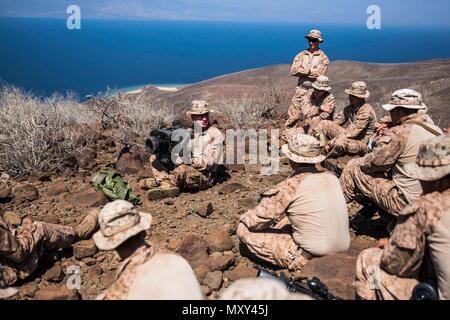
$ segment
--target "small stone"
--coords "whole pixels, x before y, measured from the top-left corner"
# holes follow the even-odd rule
[[[69,189],[67,183],[63,182],[59,183],[57,183],[50,186],[47,190],[47,195],[51,196],[55,196],[60,195],[60,194],[69,192]]]
[[[93,240],[85,240],[77,243],[73,245],[73,254],[76,259],[81,259],[87,257],[93,256],[97,252],[97,248]]]
[[[32,201],[37,200],[39,196],[37,188],[32,185],[28,184],[24,184],[14,189],[13,192],[15,200],[15,203],[20,204],[27,201]]]
[[[63,279],[64,275],[62,271],[61,265],[60,263],[56,263],[55,265],[46,271],[43,278],[48,281],[57,282],[61,281]]]
[[[249,197],[248,198],[238,199],[237,204],[238,202],[238,207],[242,208],[242,207],[246,208],[250,208],[254,207],[258,205],[258,201],[256,199]]]
[[[46,214],[41,220],[41,221],[52,224],[59,224],[61,223],[59,218],[56,214],[52,213],[48,213],[50,214]]]
[[[197,214],[204,218],[205,218],[212,214],[214,210],[214,208],[211,202],[208,202],[197,209]]]
[[[10,194],[11,194],[12,188],[8,187],[4,187],[6,188],[0,188],[0,200],[4,200],[9,198]]]
[[[219,271],[223,271],[227,269],[232,265],[234,264],[235,258],[234,254],[226,254],[228,255],[224,255],[217,257],[210,257],[208,260],[207,264],[210,269],[214,271],[219,270]]]
[[[112,285],[116,278],[116,271],[114,270],[110,270],[112,271],[105,272],[103,275],[102,282],[105,287],[109,287]]]
[[[219,190],[219,194],[230,194],[236,191],[248,191],[248,188],[238,183],[231,183],[223,187]]]
[[[194,272],[197,278],[200,282],[202,282],[208,272],[212,271],[211,270],[206,264],[202,264],[194,268]]]
[[[194,268],[199,265],[204,263],[208,258],[207,245],[206,241],[202,239],[198,236],[193,234],[190,234],[183,239],[180,247],[177,251],[177,253],[184,257],[190,264]]]
[[[176,251],[181,247],[182,241],[181,239],[171,239],[168,244],[167,249],[172,251]]]
[[[88,187],[81,191],[76,193],[70,194],[65,197],[66,200],[76,207],[90,208],[91,207],[99,207],[104,205],[109,202],[104,193],[100,191],[96,191],[93,187],[88,186]]]
[[[218,251],[222,252],[224,251],[231,250],[233,247],[233,241],[228,232],[224,230],[220,230],[212,233],[205,237],[205,239],[208,245],[208,248],[212,251]]]
[[[211,292],[211,289],[207,286],[206,285],[202,285],[201,288],[201,290],[204,296],[208,296]]]
[[[34,298],[36,300],[79,300],[79,296],[77,290],[67,288],[65,285],[61,286],[57,285],[49,285],[40,289],[35,293]]]
[[[84,258],[83,261],[87,266],[92,266],[96,264],[97,262],[94,258],[88,257],[86,258]]]
[[[166,200],[164,203],[165,205],[169,205],[170,206],[174,205],[175,201],[174,203],[174,200],[168,199],[170,200]]]
[[[8,211],[3,214],[3,220],[11,225],[19,225],[21,224],[21,220],[20,216],[16,213],[11,211]]]
[[[97,278],[101,276],[103,273],[103,269],[101,267],[97,265],[98,266],[93,266],[89,271],[89,276],[92,277],[97,277]]]
[[[243,265],[238,265],[237,267],[232,270],[228,271],[225,271],[224,276],[228,279],[233,282],[239,279],[243,278],[256,277],[258,272],[258,270],[254,268],[245,266]]]
[[[219,289],[221,285],[223,280],[222,277],[223,276],[221,271],[216,271],[212,272],[208,272],[203,280],[203,284],[208,286],[211,290],[215,290],[214,291]]]

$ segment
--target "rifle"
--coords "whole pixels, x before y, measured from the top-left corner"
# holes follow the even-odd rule
[[[322,283],[320,279],[316,277],[311,278],[308,282],[308,287],[304,286],[300,282],[294,281],[289,280],[283,272],[279,277],[274,273],[269,271],[262,268],[260,268],[258,272],[257,276],[263,278],[270,279],[282,282],[290,292],[294,293],[298,293],[305,294],[310,296],[316,300],[344,300],[330,293],[326,285]]]

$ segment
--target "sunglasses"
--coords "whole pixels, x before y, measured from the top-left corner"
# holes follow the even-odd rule
[[[314,38],[308,38],[309,43],[310,42],[314,42],[313,43],[319,42],[319,40]]]

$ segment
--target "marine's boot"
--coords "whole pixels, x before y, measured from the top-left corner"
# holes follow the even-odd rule
[[[180,191],[178,187],[177,187],[168,180],[162,180],[159,187],[154,187],[150,189],[147,193],[147,198],[150,200],[157,200],[171,197],[172,198],[177,197],[180,193]]]
[[[76,240],[79,241],[89,239],[98,228],[98,216],[100,212],[100,208],[93,208],[95,209],[91,209],[85,217],[78,226],[75,227],[75,234],[77,238]]]

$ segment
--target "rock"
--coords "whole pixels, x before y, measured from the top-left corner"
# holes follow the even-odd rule
[[[87,208],[94,207],[99,207],[104,205],[109,202],[107,198],[102,191],[96,191],[93,187],[89,187],[79,192],[68,195],[64,198],[74,206]]]
[[[233,172],[244,172],[245,170],[245,165],[243,164],[230,164],[226,165],[227,168]]]
[[[97,154],[95,150],[91,148],[85,148],[85,149],[80,152],[81,151],[76,151],[74,154],[75,159],[76,159],[78,164],[81,168],[86,169],[92,168],[95,164],[95,160],[97,156]]]
[[[175,204],[176,203],[172,200],[171,199],[167,200],[163,203],[166,205],[171,206]]]
[[[258,203],[257,199],[252,198],[248,197],[250,198],[246,198],[238,199],[237,201],[239,209],[240,208],[244,207],[246,208],[250,208],[254,207],[258,205]]]
[[[154,179],[154,176],[151,168],[141,168],[137,174],[139,179],[143,179],[152,178]]]
[[[43,278],[48,281],[57,282],[61,281],[63,279],[64,275],[62,271],[61,265],[60,263],[56,263],[55,265],[46,271]]]
[[[180,247],[182,243],[182,240],[180,239],[171,239],[168,244],[167,249],[173,251],[177,251]]]
[[[56,214],[52,213],[50,213],[46,215],[40,220],[47,223],[55,224],[59,224],[61,223],[59,218]]]
[[[258,272],[258,270],[254,268],[242,265],[238,265],[235,269],[227,271],[225,271],[224,276],[231,281],[235,281],[242,278],[256,277]]]
[[[227,232],[230,236],[236,234],[237,228],[237,224],[226,224],[223,226],[223,230]]]
[[[19,225],[21,224],[21,220],[20,216],[16,213],[11,211],[8,211],[3,214],[3,220],[11,225]]]
[[[238,183],[231,183],[223,187],[219,190],[219,194],[229,194],[234,192],[238,190],[241,191],[248,191],[248,188]]]
[[[12,189],[9,187],[5,187],[1,188],[0,186],[0,200],[5,200],[9,198],[11,194]]]
[[[25,184],[14,188],[13,193],[15,199],[15,203],[20,204],[27,201],[32,201],[37,200],[39,196],[37,188],[30,184]]]
[[[84,240],[74,244],[73,249],[73,254],[76,259],[81,259],[87,257],[93,256],[97,252],[97,248],[93,240]]]
[[[210,294],[211,292],[210,288],[208,286],[202,285],[201,288],[201,290],[204,296],[206,296]]]
[[[103,270],[100,266],[96,265],[98,266],[93,266],[89,271],[88,273],[89,277],[93,278],[97,278],[101,276],[103,274]]]
[[[36,182],[40,181],[41,182],[50,181],[50,174],[42,171],[36,171],[32,173],[29,178],[29,181]]]
[[[211,270],[206,264],[202,264],[194,268],[194,272],[197,278],[200,282],[202,282],[208,272],[212,271]]]
[[[177,253],[184,257],[190,264],[194,268],[203,263],[208,259],[208,254],[207,249],[208,247],[206,241],[202,239],[198,236],[193,234],[190,234],[184,238],[179,249],[178,248]]]
[[[28,283],[30,284],[23,285],[20,289],[21,292],[24,296],[32,298],[38,289],[38,286],[34,283]]]
[[[209,202],[201,206],[197,209],[197,214],[204,218],[208,217],[209,215],[213,213],[214,209],[212,204],[213,203]]]
[[[116,272],[115,270],[111,270],[111,271],[106,272],[103,274],[102,281],[103,285],[107,288],[111,286],[114,282],[116,279]]]
[[[214,257],[210,257],[208,260],[207,264],[209,268],[213,271],[223,271],[227,269],[232,265],[234,264],[235,258],[234,254],[227,254],[222,256]]]
[[[47,195],[51,196],[55,196],[59,195],[63,193],[69,192],[68,184],[64,182],[60,182],[52,185],[47,189]]]
[[[116,170],[123,174],[127,174],[134,175],[138,174],[140,171],[144,169],[143,162],[141,155],[139,152],[131,151],[132,152],[124,153],[116,163]]]
[[[40,289],[35,293],[34,298],[36,300],[79,300],[78,292],[74,289],[68,289],[65,285],[61,286],[57,285],[49,285]]]
[[[9,174],[2,172],[0,176],[0,181],[3,182],[7,182],[11,178]]]
[[[212,233],[208,235],[205,239],[210,250],[211,251],[219,251],[221,252],[229,250],[233,248],[233,241],[228,232],[224,230],[220,230]]]
[[[203,280],[203,284],[208,286],[211,290],[215,290],[214,291],[219,289],[222,283],[222,277],[223,275],[221,271],[214,271],[212,272],[208,272]]]

